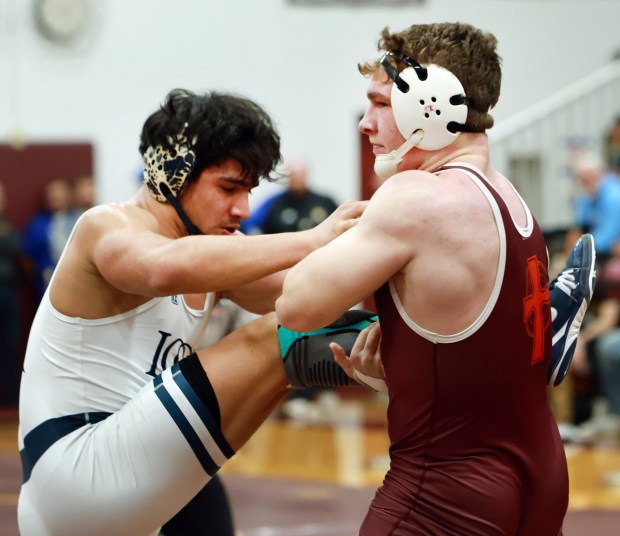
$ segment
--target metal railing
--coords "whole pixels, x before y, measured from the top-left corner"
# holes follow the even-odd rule
[[[570,168],[570,152],[586,148],[602,151],[605,136],[616,117],[620,115],[620,60],[616,60],[572,85],[524,110],[520,113],[499,123],[489,131],[492,160],[496,168],[510,179],[524,198],[544,230],[550,230],[569,227],[573,223],[572,199],[577,190],[577,185]]]

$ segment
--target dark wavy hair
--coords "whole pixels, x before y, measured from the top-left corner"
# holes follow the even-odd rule
[[[195,164],[187,182],[197,179],[205,168],[219,164],[231,157],[241,166],[244,177],[256,184],[260,178],[275,179],[274,170],[282,159],[280,148],[280,137],[270,117],[262,107],[250,99],[237,95],[215,91],[199,94],[183,89],[174,89],[166,96],[164,104],[145,121],[141,134],[139,150],[143,156],[149,146],[162,146],[170,149],[179,135],[185,136],[196,155]]]

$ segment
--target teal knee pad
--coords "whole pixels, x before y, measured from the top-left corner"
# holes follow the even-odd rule
[[[350,354],[359,333],[379,319],[375,312],[363,310],[350,310],[341,316],[338,320],[326,327],[312,332],[295,332],[278,325],[278,332],[280,347],[286,373],[293,388],[320,387],[355,386],[360,385],[351,379],[347,375],[335,361],[329,343],[335,342],[342,346],[346,353]]]

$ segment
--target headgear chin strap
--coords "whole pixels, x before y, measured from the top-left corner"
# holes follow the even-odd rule
[[[469,102],[465,94],[463,86],[455,75],[448,70],[435,64],[421,65],[411,58],[396,55],[388,50],[379,61],[394,82],[391,93],[391,104],[398,130],[406,140],[402,146],[388,155],[377,155],[375,163],[375,172],[384,179],[394,174],[403,156],[413,147],[428,151],[437,150],[450,145],[462,131],[466,130],[465,123],[467,116]],[[409,66],[399,73],[389,61],[390,56],[398,57]]]
[[[423,131],[416,131],[397,149],[385,154],[379,154],[375,156],[374,170],[377,176],[381,179],[386,179],[397,173],[398,166],[407,152],[418,144],[423,138]]]
[[[189,218],[181,206],[179,201],[172,193],[166,183],[160,183],[160,190],[165,197],[167,201],[171,204],[184,224],[189,235],[200,235],[204,234]]]

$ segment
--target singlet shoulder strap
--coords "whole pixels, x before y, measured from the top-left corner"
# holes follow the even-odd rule
[[[456,163],[447,164],[438,169],[435,173],[451,169],[457,169],[462,171],[470,176],[472,175],[478,178],[489,190],[500,206],[504,206],[516,231],[522,236],[526,238],[530,237],[534,228],[534,219],[529,208],[521,196],[512,183],[508,181],[509,186],[513,191],[518,199],[524,211],[526,219],[525,226],[519,225],[508,208],[505,200],[501,194],[488,179],[481,170],[470,164],[462,162],[454,162]]]
[[[482,327],[490,315],[498,299],[504,278],[507,250],[506,233],[504,221],[509,211],[501,199],[496,198],[499,194],[490,188],[487,180],[477,172],[471,171],[465,163],[463,168],[451,165],[450,168],[461,169],[467,176],[480,190],[487,200],[493,214],[499,237],[499,253],[496,268],[496,275],[490,295],[482,311],[472,324],[460,332],[452,334],[440,334],[429,331],[418,324],[409,317],[399,296],[393,278],[389,282],[389,289],[393,302],[401,317],[410,329],[425,339],[435,343],[453,343],[461,341],[469,337]],[[438,173],[449,168],[444,167],[434,173]]]

